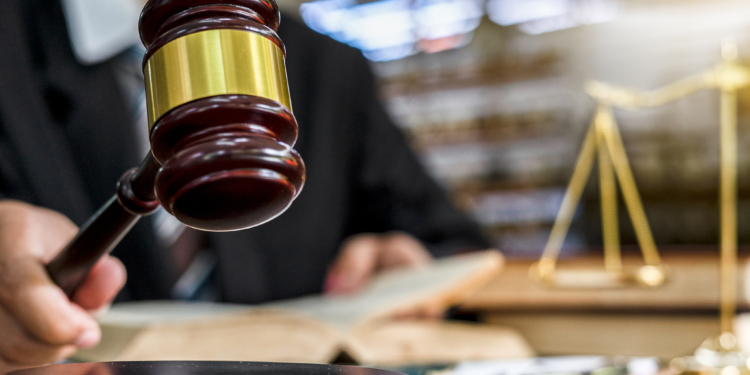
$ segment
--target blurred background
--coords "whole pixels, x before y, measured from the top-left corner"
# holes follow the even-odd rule
[[[593,79],[641,90],[651,90],[704,71],[720,61],[720,43],[729,36],[737,42],[740,59],[750,55],[750,1],[706,0],[318,0],[310,2],[282,0],[278,3],[288,16],[299,17],[314,30],[362,50],[378,75],[380,95],[430,172],[445,186],[457,204],[475,217],[495,246],[511,257],[532,258],[540,256],[559,208],[581,143],[594,111],[594,102],[582,91],[585,80]],[[706,90],[656,109],[615,112],[657,245],[714,245],[718,243],[718,157],[719,93]],[[576,254],[601,248],[598,179],[595,167],[562,253]],[[740,91],[739,142],[739,244],[750,244],[750,133],[747,129],[750,96]],[[622,244],[635,244],[635,237],[626,210],[620,210]]]

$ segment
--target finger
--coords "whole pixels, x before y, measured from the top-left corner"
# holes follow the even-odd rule
[[[4,361],[0,355],[0,374],[6,374],[13,371],[19,370],[25,368],[22,366],[13,365]]]
[[[112,301],[120,290],[125,285],[126,279],[126,271],[124,265],[116,258],[110,256],[106,256],[99,260],[89,272],[85,280],[78,289],[73,297],[73,301],[87,311],[98,310]]]
[[[80,347],[87,347],[95,345],[99,341],[100,333],[98,325],[89,314],[80,307],[70,302],[62,290],[51,281],[41,263],[35,259],[25,258],[13,260],[12,265],[0,260],[0,303],[13,316],[35,337],[41,341],[54,345],[76,344]]]
[[[436,303],[427,303],[417,307],[415,312],[417,319],[424,320],[441,320],[445,318],[447,310],[442,304]]]
[[[429,264],[433,260],[432,256],[423,244],[416,238],[408,234],[401,232],[392,232],[383,236],[383,249],[378,260],[378,267],[382,269],[388,269],[400,267],[411,267]]]
[[[0,333],[0,355],[1,361],[9,365],[40,365],[54,362],[73,354],[76,349],[74,345],[50,345],[39,341],[30,336],[26,330],[10,315],[0,305],[0,327],[2,327]]]
[[[370,279],[377,265],[377,260],[381,245],[379,238],[373,235],[358,235],[345,242],[338,257],[329,271],[326,281],[325,288],[325,293],[335,294],[348,293],[361,289]]]
[[[403,308],[393,311],[391,317],[396,320],[414,320],[417,318],[418,314],[416,309],[410,307],[408,308]]]
[[[36,207],[41,213],[33,219],[38,221],[45,220],[44,226],[45,230],[44,235],[38,237],[41,243],[38,247],[41,251],[40,257],[45,264],[50,262],[75,236],[78,232],[78,227],[66,217],[58,212],[42,208]]]
[[[4,215],[0,215],[0,226],[4,234],[0,239],[0,246],[3,250],[3,258],[12,259],[18,257],[34,257],[40,259],[45,263],[52,259],[75,235],[79,229],[70,220],[60,213],[46,209],[11,200],[1,200],[0,204]]]

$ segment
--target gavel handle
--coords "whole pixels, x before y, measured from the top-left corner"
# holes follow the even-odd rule
[[[154,182],[159,166],[150,153],[138,168],[134,168],[126,172],[120,179],[117,185],[117,193],[102,206],[81,228],[78,233],[73,239],[46,267],[51,279],[71,298],[85,279],[89,271],[101,257],[110,253],[113,249],[128,232],[141,216],[153,213],[159,207],[154,191]]]

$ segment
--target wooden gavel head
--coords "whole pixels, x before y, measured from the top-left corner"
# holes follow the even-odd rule
[[[156,178],[155,191],[161,205],[186,225],[202,230],[227,231],[253,227],[272,219],[286,210],[302,189],[305,178],[305,168],[302,159],[292,147],[297,139],[297,124],[292,112],[286,77],[284,45],[275,32],[279,23],[279,12],[274,0],[150,0],[144,8],[140,22],[141,38],[147,49],[144,65],[152,155],[161,166]]]

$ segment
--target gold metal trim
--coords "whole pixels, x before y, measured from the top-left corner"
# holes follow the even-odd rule
[[[662,285],[669,277],[669,270],[662,263],[652,235],[611,107],[600,104],[588,130],[560,209],[540,261],[531,266],[530,277],[546,285],[563,288],[608,288],[634,286],[654,287]],[[564,275],[556,269],[556,262],[587,181],[596,159],[598,153],[605,266],[601,272],[589,270],[563,271]],[[630,216],[646,265],[635,269],[623,269],[618,230],[617,197],[617,182],[619,182],[627,210]]]
[[[720,216],[721,220],[720,243],[721,252],[720,305],[721,333],[705,342],[693,357],[677,358],[673,363],[673,372],[679,374],[726,374],[743,375],[750,374],[750,353],[742,352],[737,346],[733,328],[736,310],[737,288],[737,91],[750,87],[750,68],[737,61],[737,46],[731,39],[722,44],[722,62],[704,72],[653,91],[641,92],[592,80],[586,84],[586,92],[598,103],[598,109],[583,143],[574,171],[541,259],[533,264],[529,272],[531,277],[544,285],[565,288],[617,287],[630,285],[655,286],[662,285],[669,275],[669,268],[662,264],[648,225],[612,111],[616,107],[632,110],[659,106],[702,90],[718,89],[720,93]],[[600,170],[605,266],[604,270],[556,270],[556,264],[558,255],[598,152],[600,164],[611,163],[613,167],[600,165]],[[626,205],[631,217],[646,265],[634,271],[622,268],[617,232],[617,209],[613,186],[612,167],[621,187]]]
[[[271,99],[291,109],[283,52],[279,46],[262,35],[246,31],[234,30],[208,30],[181,37],[163,46],[150,57],[144,69],[146,89],[149,125],[150,130],[158,119],[173,108],[197,99],[219,95],[238,94],[252,95]]]

